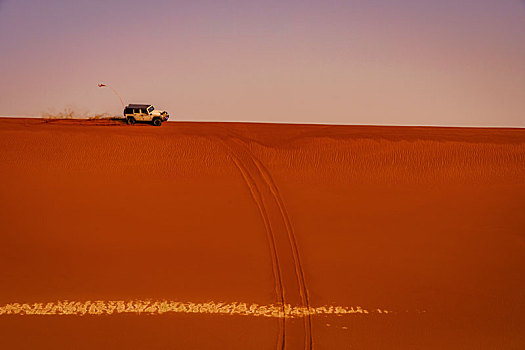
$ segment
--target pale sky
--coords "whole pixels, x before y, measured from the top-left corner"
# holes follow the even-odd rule
[[[525,126],[525,2],[518,0],[275,0],[253,1],[229,0],[151,1],[117,0],[68,1],[64,0],[0,0],[0,115],[39,116],[44,112],[57,112],[69,107],[88,115],[106,112],[120,116],[122,109],[119,100],[110,90],[97,88],[99,82],[107,83],[118,91],[126,103],[150,103],[169,112],[175,120],[253,121],[355,124],[507,126]]]

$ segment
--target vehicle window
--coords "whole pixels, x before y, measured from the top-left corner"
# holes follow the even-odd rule
[[[142,109],[141,107],[140,112],[140,113],[145,114],[147,114],[146,109]]]
[[[138,109],[133,109],[134,114],[136,114],[140,112],[140,110]]]
[[[147,109],[150,114],[154,109],[154,107],[153,106],[149,106],[151,107],[147,107],[149,108]]]

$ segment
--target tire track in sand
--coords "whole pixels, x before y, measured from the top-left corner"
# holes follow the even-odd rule
[[[260,214],[263,220],[272,257],[272,265],[276,291],[276,296],[282,312],[284,313],[285,309],[284,307],[285,303],[280,266],[274,236],[271,227],[269,218],[262,199],[261,194],[255,182],[239,158],[232,154],[230,155],[234,163],[241,173],[245,182],[248,186],[253,199],[257,206]],[[285,320],[280,318],[279,323],[278,349],[285,349]],[[227,146],[231,151],[230,147]]]
[[[259,210],[265,226],[272,256],[277,298],[283,309],[288,305],[297,305],[309,309],[310,307],[308,290],[306,286],[303,269],[292,224],[281,196],[279,190],[269,172],[262,162],[255,157],[248,147],[243,137],[228,130],[221,140],[229,150],[232,160],[241,173]],[[303,320],[285,319],[281,320],[278,344],[278,349],[304,349],[309,350],[313,348],[311,322],[311,317],[309,313]]]
[[[306,284],[304,275],[304,269],[301,263],[299,251],[297,246],[296,239],[292,224],[281,196],[278,188],[266,167],[258,159],[253,156],[254,161],[265,178],[275,198],[280,210],[286,226],[289,240],[295,264],[297,280],[300,286],[299,291],[301,298],[301,306],[310,309],[309,293]],[[308,313],[304,319],[305,343],[305,349],[312,350],[313,344],[311,322],[311,315]]]

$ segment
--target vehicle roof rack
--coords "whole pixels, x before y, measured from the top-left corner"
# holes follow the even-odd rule
[[[130,104],[125,108],[147,108],[151,106],[151,104]]]

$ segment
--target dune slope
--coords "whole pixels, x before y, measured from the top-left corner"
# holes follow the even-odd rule
[[[166,123],[161,127],[138,125],[131,127],[115,122],[57,121],[0,118],[0,348],[35,348],[134,348],[138,349],[195,348],[328,349],[353,347],[371,349],[519,349],[525,346],[525,254],[525,129],[501,129],[339,126],[224,123]]]

